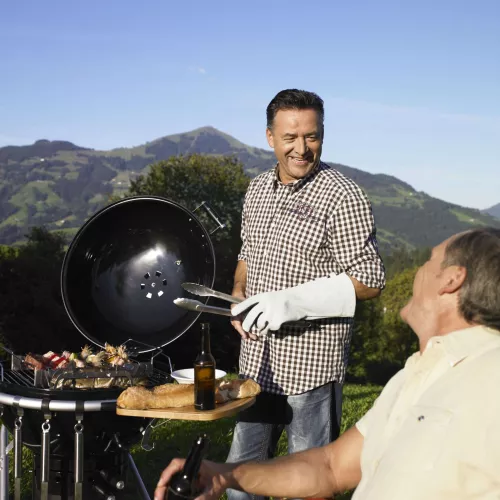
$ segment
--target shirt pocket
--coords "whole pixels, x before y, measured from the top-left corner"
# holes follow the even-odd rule
[[[264,210],[260,214],[254,207],[246,216],[245,234],[246,240],[249,250],[255,252],[259,250],[264,242],[273,234],[273,231],[276,225],[276,222],[272,212]]]
[[[417,468],[426,471],[432,470],[436,464],[446,447],[450,431],[451,423],[453,419],[453,412],[448,409],[434,406],[420,405],[416,405],[410,408],[409,416],[402,430],[407,440],[406,453],[412,457],[411,460]]]
[[[317,259],[320,253],[327,243],[326,222],[325,218],[320,215],[314,214],[306,215],[294,212],[293,210],[289,210],[286,214],[281,229],[280,234],[281,244],[286,248],[304,255],[305,259]]]

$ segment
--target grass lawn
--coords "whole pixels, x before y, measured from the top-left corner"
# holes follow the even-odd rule
[[[235,417],[208,422],[184,421],[168,421],[160,420],[156,422],[156,427],[152,433],[151,442],[155,444],[153,451],[144,451],[140,445],[136,445],[131,451],[140,473],[150,495],[152,495],[161,472],[169,462],[171,458],[178,456],[185,457],[196,436],[200,433],[205,433],[209,436],[211,444],[207,458],[216,461],[225,461],[232,439]],[[373,402],[380,392],[381,388],[377,386],[345,385],[344,394],[342,432],[352,426],[371,406]],[[30,474],[26,472],[23,482],[23,499],[30,499]],[[25,458],[23,466],[24,471],[28,471],[31,467],[31,458],[29,450],[25,450],[24,454]],[[286,436],[282,435],[278,448],[278,455],[286,454]],[[345,500],[350,499],[350,493],[335,498]],[[130,500],[140,498],[137,494],[130,493]],[[12,485],[12,462],[13,458],[11,453],[10,462],[11,476],[11,487]]]

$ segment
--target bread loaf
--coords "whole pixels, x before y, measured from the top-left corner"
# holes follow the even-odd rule
[[[218,389],[222,396],[223,397],[227,397],[228,400],[245,398],[254,396],[258,395],[261,391],[260,385],[251,379],[237,379],[233,380],[224,381],[220,382]]]
[[[171,384],[172,388],[165,388],[161,391],[156,392],[152,390],[142,387],[130,387],[121,393],[117,400],[117,406],[121,408],[134,409],[140,410],[145,409],[152,409],[171,408],[187,406],[194,404],[194,389],[192,385],[188,386],[178,386]],[[181,390],[170,390],[175,387],[183,388]]]
[[[117,406],[120,408],[141,410],[146,409],[156,409],[181,407],[194,405],[194,384],[165,384],[149,389],[142,387],[130,387],[121,393],[117,400]],[[245,380],[236,380],[221,382],[216,385],[216,403],[220,404],[232,400],[255,396],[260,393],[260,385],[250,379]]]

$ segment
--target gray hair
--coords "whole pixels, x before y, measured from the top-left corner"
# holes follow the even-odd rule
[[[442,268],[454,265],[466,268],[466,277],[459,294],[459,310],[465,320],[500,330],[500,229],[489,227],[464,232],[453,238],[446,247]]]

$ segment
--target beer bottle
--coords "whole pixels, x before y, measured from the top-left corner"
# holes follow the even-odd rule
[[[208,438],[205,434],[199,436],[195,441],[188,455],[182,471],[175,474],[172,478],[168,486],[167,493],[167,500],[181,500],[192,499],[199,495],[196,483],[201,463],[206,453],[209,442]]]
[[[201,326],[201,351],[196,358],[194,364],[194,378],[195,400],[195,408],[198,410],[211,410],[215,408],[215,371],[216,365],[215,360],[211,353],[210,342],[210,325],[204,322]]]

